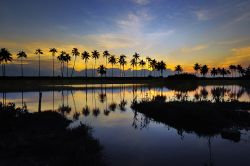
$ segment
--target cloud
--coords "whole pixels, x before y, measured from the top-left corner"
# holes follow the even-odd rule
[[[141,5],[145,5],[151,2],[149,1],[151,0],[133,0],[134,3]]]
[[[192,47],[185,47],[180,49],[180,52],[184,54],[190,54],[191,53],[200,51],[205,49],[208,48],[208,45],[200,44],[201,45],[196,45]]]
[[[245,12],[240,14],[239,14],[229,22],[226,24],[221,27],[223,28],[229,28],[236,24],[244,22],[250,21],[250,12]]]
[[[215,12],[211,10],[197,10],[199,11],[195,11],[194,13],[199,21],[206,21],[211,19],[215,17],[216,16],[216,12]]]
[[[237,39],[233,40],[229,40],[223,41],[216,43],[219,45],[231,45],[241,43],[249,40],[247,39]]]
[[[249,58],[250,60],[250,46],[246,47],[236,48],[231,49],[231,55],[227,56],[223,61],[223,65],[227,66],[233,64],[240,64],[244,66],[246,66],[250,65]]]

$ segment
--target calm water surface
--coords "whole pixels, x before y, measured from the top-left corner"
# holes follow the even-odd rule
[[[71,125],[72,128],[82,122],[88,124],[93,128],[93,135],[98,139],[104,148],[104,153],[109,165],[200,165],[250,165],[250,132],[245,130],[241,131],[241,138],[239,142],[234,142],[227,139],[223,139],[219,134],[211,137],[200,137],[193,133],[180,133],[177,130],[166,125],[149,119],[145,119],[144,115],[137,113],[130,107],[132,102],[140,101],[144,99],[151,99],[155,96],[160,95],[166,96],[166,101],[181,100],[188,100],[192,101],[201,100],[214,100],[214,92],[216,88],[223,89],[221,97],[224,101],[238,100],[240,102],[250,102],[250,96],[249,89],[235,85],[223,86],[200,86],[195,89],[180,91],[182,90],[169,89],[165,87],[151,87],[144,85],[80,85],[73,88],[79,87],[79,90],[47,91],[40,92],[41,96],[41,110],[57,110],[69,118],[75,120]],[[32,112],[38,111],[39,99],[39,92],[8,92],[2,95],[6,97],[4,102],[14,102],[18,106],[26,105],[28,110]],[[1,96],[1,101],[5,99]]]

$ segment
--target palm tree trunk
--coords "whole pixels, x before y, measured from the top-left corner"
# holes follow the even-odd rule
[[[54,54],[53,56],[53,78],[54,76]]]
[[[125,77],[124,66],[122,67],[123,77]]]
[[[87,62],[85,60],[85,77],[87,77]]]
[[[112,65],[112,78],[113,76],[113,63]]]
[[[106,67],[108,70],[107,66],[108,62],[107,56],[106,58]],[[105,77],[107,77],[107,71],[105,74]]]
[[[67,63],[67,78],[68,76],[68,61]],[[72,77],[72,76],[71,75],[71,77]]]
[[[21,58],[21,75],[23,78],[23,68],[22,57]]]
[[[39,73],[38,74],[40,78],[40,53],[39,55]]]
[[[75,56],[73,68],[72,70],[71,77],[73,77],[74,70],[75,68],[76,56]]]
[[[94,72],[94,77],[96,77],[96,69],[95,71],[96,67],[96,59],[95,59]]]

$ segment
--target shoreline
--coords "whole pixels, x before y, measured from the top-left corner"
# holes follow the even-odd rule
[[[225,78],[204,78],[198,77],[194,79],[176,79],[165,77],[167,78],[157,77],[99,77],[90,77],[86,78],[80,77],[67,77],[69,78],[54,77],[0,77],[0,92],[15,91],[45,91],[66,89],[71,90],[80,90],[85,88],[83,87],[73,86],[65,86],[68,85],[92,85],[97,84],[95,85],[116,84],[129,84],[133,85],[138,84],[156,87],[175,87],[196,86],[219,85],[238,85],[246,87],[250,87],[250,78],[233,78],[229,77]]]

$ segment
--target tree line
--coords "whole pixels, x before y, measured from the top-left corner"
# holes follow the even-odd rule
[[[77,48],[73,48],[70,54],[64,51],[59,52],[56,48],[50,48],[49,51],[53,57],[52,62],[52,73],[55,78],[55,60],[57,59],[60,64],[61,77],[65,76],[69,77],[69,62],[73,60],[73,67],[70,76],[72,77],[74,76],[75,66],[78,56],[84,61],[85,67],[85,72],[84,76],[88,78],[88,64],[91,59],[95,60],[94,61],[94,69],[92,72],[92,77],[96,75],[96,71],[101,77],[106,76],[108,63],[112,66],[112,78],[114,75],[114,66],[119,64],[120,74],[121,77],[125,77],[125,66],[130,65],[133,70],[133,77],[137,77],[137,72],[138,66],[143,69],[141,75],[146,76],[145,69],[149,70],[150,72],[149,76],[159,76],[163,77],[163,73],[167,68],[167,64],[163,61],[158,61],[147,56],[146,59],[141,58],[139,54],[136,52],[132,56],[132,58],[129,62],[127,56],[123,54],[119,56],[113,55],[107,50],[101,53],[96,50],[92,51],[93,52],[84,51],[81,53]],[[195,63],[193,67],[196,76],[201,75],[204,77],[209,74],[214,77],[216,76],[220,76],[224,77],[230,74],[233,77],[246,75],[250,75],[250,67],[244,68],[240,65],[231,65],[227,68],[213,68],[209,69],[208,65],[203,65]],[[0,53],[0,63],[2,66],[2,76],[6,76],[6,64],[13,62],[13,55],[5,48],[1,48]],[[20,62],[21,74],[22,78],[24,76],[23,67],[23,61],[28,58],[26,51],[19,51],[16,55]],[[34,53],[38,58],[38,76],[41,77],[40,67],[41,69],[41,55],[45,53],[40,49],[36,49]],[[178,74],[183,73],[183,69],[181,65],[176,65],[174,71]],[[102,56],[105,60],[105,64],[101,64],[100,66],[96,67],[96,61]],[[66,74],[64,74],[66,65]]]

